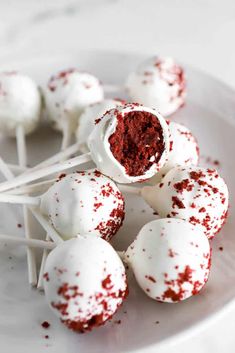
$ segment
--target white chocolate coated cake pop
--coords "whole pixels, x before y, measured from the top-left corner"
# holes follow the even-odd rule
[[[2,72],[0,75],[0,131],[9,136],[15,136],[18,125],[23,127],[25,135],[35,130],[39,123],[41,110],[41,97],[37,86],[31,78],[17,72]]]
[[[216,170],[197,167],[175,167],[169,171],[159,184],[151,187],[146,186],[142,190],[142,196],[151,207],[159,213],[160,217],[170,217],[183,219],[193,224],[202,226],[206,235],[209,239],[213,238],[215,234],[219,232],[224,223],[227,216],[229,198],[227,185],[223,179],[221,178]]]
[[[25,184],[49,175],[63,171],[90,161],[94,162],[101,173],[120,183],[126,183],[139,182],[150,178],[158,172],[164,165],[167,159],[169,148],[169,130],[165,119],[155,110],[135,104],[125,104],[109,111],[101,118],[97,122],[88,140],[89,153],[77,156],[68,160],[36,170],[29,171],[28,173],[17,177],[0,185],[0,192],[5,191]]]
[[[176,111],[184,104],[185,98],[185,78],[183,69],[171,58],[167,57],[163,58],[157,57],[153,57],[145,61],[138,66],[137,69],[129,74],[126,85],[128,92],[133,101],[158,109],[163,116],[168,116]]]
[[[93,103],[100,102],[103,98],[103,88],[98,79],[89,73],[81,72],[75,69],[67,69],[69,70],[61,71],[50,79],[47,86],[44,91],[46,106],[48,117],[53,123],[54,127],[59,130],[64,130],[64,125],[69,119],[70,129],[74,131],[76,129],[79,117],[85,107]]]
[[[101,118],[97,122],[88,140],[88,146],[91,152],[92,158],[101,172],[116,181],[122,183],[130,183],[145,180],[150,178],[158,172],[164,165],[168,156],[169,144],[169,132],[167,124],[164,118],[155,110],[136,104],[125,104],[109,111]]]
[[[170,143],[169,144],[169,152],[167,161],[163,168],[154,176],[151,180],[154,184],[160,181],[162,177],[166,175],[168,171],[177,166],[188,166],[193,165],[197,166],[199,161],[199,147],[196,139],[188,128],[181,124],[168,120],[167,121],[170,135],[169,136]]]
[[[202,288],[207,281],[209,275],[211,254],[209,242],[202,229],[182,220],[181,219],[160,219],[147,223],[140,231],[136,239],[129,247],[126,253],[126,257],[132,268],[137,281],[140,286],[149,297],[158,301],[172,303],[179,302],[199,293]]]
[[[77,141],[79,142],[80,150],[84,153],[88,152],[89,150],[88,146],[87,145],[88,138],[94,127],[97,120],[99,119],[109,110],[117,107],[123,105],[123,103],[121,100],[113,99],[104,99],[103,101],[96,103],[90,105],[85,108],[79,119],[78,125],[76,133]]]
[[[125,269],[121,260],[111,245],[102,239],[92,235],[84,235],[75,239],[71,239],[57,246],[49,255],[46,261],[44,277],[44,284],[46,300],[53,311],[67,327],[75,331],[81,332],[88,331],[97,326],[103,325],[109,319],[111,319],[125,298],[128,292],[127,287]]]
[[[94,171],[88,171],[76,172],[68,175],[62,174],[58,182],[55,182],[53,186],[41,197],[41,203],[40,207],[42,214],[46,216],[57,231],[65,240],[78,234],[93,234],[101,237],[109,241],[118,230],[122,224],[125,215],[124,206],[124,200],[122,194],[114,182],[96,170]]]

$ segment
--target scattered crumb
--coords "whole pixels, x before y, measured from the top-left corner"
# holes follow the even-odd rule
[[[48,329],[50,327],[50,323],[46,321],[45,321],[41,323],[41,325],[44,329]]]
[[[22,228],[22,224],[18,223],[17,226],[18,228]]]
[[[219,248],[220,251],[223,251],[223,247],[221,245]]]
[[[157,321],[156,320],[155,324],[159,324],[161,322]]]
[[[221,167],[221,164],[219,160],[215,159],[211,158],[213,157],[205,156],[201,156],[201,160],[202,158],[206,163],[212,165],[210,166],[219,167],[217,168]]]
[[[113,322],[116,324],[121,324],[121,320],[117,320]]]

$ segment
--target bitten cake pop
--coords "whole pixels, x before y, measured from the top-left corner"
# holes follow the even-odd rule
[[[45,218],[53,227],[48,229],[45,222],[42,224],[51,235],[51,230],[55,229],[59,235],[66,239],[76,236],[78,234],[93,234],[101,237],[109,241],[116,233],[122,224],[125,215],[124,206],[124,200],[121,192],[113,181],[96,170],[92,171],[87,171],[75,172],[69,175],[62,174],[56,182],[42,195],[37,197],[23,196],[4,194],[0,194],[0,202],[16,203],[40,207],[41,214],[45,216]]]
[[[80,156],[75,157],[64,162],[25,174],[17,177],[14,180],[0,184],[0,192],[5,191],[52,174],[74,167],[92,160],[94,161],[99,171],[117,182],[124,183],[128,183],[142,181],[150,178],[158,172],[164,165],[168,156],[169,144],[169,132],[167,124],[163,117],[155,110],[135,104],[127,104],[122,107],[118,107],[109,111],[98,121],[89,137],[88,145],[91,152]]]
[[[171,217],[183,219],[195,225],[199,225],[203,227],[205,233],[210,240],[220,230],[224,223],[227,215],[229,194],[227,186],[224,181],[219,175],[216,170],[200,168],[201,167],[175,167],[169,171],[159,184],[151,187],[146,186],[142,190],[142,195],[146,201],[153,209],[157,211],[160,217]]]
[[[163,116],[168,116],[176,111],[184,104],[185,98],[185,78],[183,69],[171,58],[167,57],[165,58],[153,57],[140,64],[134,72],[130,73],[126,84],[128,92],[133,101],[152,107],[157,108]]]
[[[199,159],[199,147],[196,139],[188,128],[178,123],[168,120],[169,133],[170,147],[167,161],[163,167],[151,180],[152,183],[155,184],[160,181],[162,177],[166,175],[169,170],[177,166],[183,166],[198,165]]]
[[[46,109],[48,114],[48,118],[52,121],[55,128],[63,132],[63,148],[67,147],[71,134],[76,129],[79,117],[85,107],[91,104],[101,101],[104,95],[102,86],[97,78],[89,73],[81,72],[75,69],[67,69],[69,70],[62,71],[51,77],[44,91],[46,105]]]
[[[150,222],[143,227],[135,240],[129,247],[126,253],[126,257],[131,266],[137,281],[140,286],[149,297],[158,301],[172,303],[178,302],[187,299],[193,295],[198,294],[208,279],[210,266],[210,246],[207,238],[204,234],[202,229],[182,220],[173,219],[161,219]]]
[[[79,143],[79,149],[84,153],[88,152],[89,150],[88,146],[87,145],[88,138],[94,127],[97,121],[109,110],[115,108],[124,104],[122,101],[115,99],[104,99],[103,101],[96,103],[92,104],[85,108],[79,119],[78,126],[76,133],[77,140]]]
[[[113,181],[95,170],[91,171],[78,172],[65,176],[53,185],[41,198],[41,203],[40,207],[41,211],[49,220],[58,232],[65,239],[81,234],[87,234],[91,233],[98,236],[102,237],[106,240],[110,240],[118,230],[122,224],[125,215],[124,208],[124,200],[122,194]]]
[[[118,107],[107,112],[97,123],[89,137],[88,141],[88,145],[91,152],[92,158],[102,173],[109,176],[116,181],[122,183],[130,183],[148,179],[155,174],[164,166],[168,154],[169,144],[169,132],[166,122],[159,113],[149,108],[134,104],[126,104],[128,105]]]
[[[84,235],[77,238],[69,240],[58,246],[49,254],[46,262],[44,278],[44,284],[46,299],[52,310],[69,329],[80,332],[88,331],[97,326],[103,325],[109,319],[111,319],[125,298],[128,292],[127,287],[125,269],[119,257],[109,243],[95,236]]]

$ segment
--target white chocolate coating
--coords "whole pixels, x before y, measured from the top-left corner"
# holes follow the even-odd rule
[[[123,196],[114,182],[97,171],[86,171],[82,172],[77,172],[67,175],[54,184],[41,198],[41,211],[48,219],[61,236],[65,239],[77,236],[77,234],[93,234],[102,237],[106,240],[110,240],[117,231],[121,225],[124,217],[124,203]]]
[[[118,107],[107,112],[96,125],[89,137],[88,144],[93,160],[97,166],[98,169],[104,174],[108,176],[117,182],[122,183],[130,183],[145,180],[150,178],[158,172],[164,165],[168,156],[169,146],[169,132],[167,124],[164,118],[156,111],[152,109],[138,105],[132,104],[126,104],[126,105]],[[122,117],[125,121],[125,116],[129,113],[134,111],[141,112],[147,112],[153,114],[160,123],[162,130],[164,144],[165,148],[158,163],[153,163],[152,165],[143,175],[133,176],[128,175],[124,167],[114,156],[110,148],[109,138],[115,132],[118,122],[118,118]],[[151,157],[155,159],[155,156]]]
[[[91,330],[93,327],[101,325],[111,318],[125,298],[127,289],[125,269],[121,260],[111,245],[102,239],[92,235],[84,235],[75,239],[71,239],[57,246],[49,255],[46,261],[44,276],[44,284],[46,300],[53,311],[68,328],[78,331],[82,331]]]
[[[153,209],[157,211],[160,217],[173,217],[183,219],[193,224],[202,226],[206,235],[209,239],[213,238],[215,234],[219,232],[225,221],[227,215],[229,198],[227,185],[219,175],[216,170],[206,169],[198,167],[175,167],[169,171],[159,184],[151,187],[144,187],[142,190],[142,195],[146,201]]]
[[[15,72],[4,72],[0,74],[0,131],[9,136],[15,136],[17,127],[20,125],[24,127],[24,132],[27,134],[35,130],[39,123],[41,110],[41,97],[37,86],[31,78],[22,74]]]
[[[168,116],[176,111],[184,104],[185,98],[185,79],[183,69],[178,65],[177,65],[173,59],[169,57],[164,58],[156,57],[148,59],[139,65],[135,71],[129,74],[126,85],[128,92],[133,101],[158,109],[163,116]]]
[[[78,123],[79,117],[83,110],[89,105],[101,101],[103,98],[103,88],[98,79],[94,76],[88,73],[80,72],[74,68],[69,70],[63,71],[52,77],[44,91],[47,114],[49,119],[53,124],[54,127],[59,130],[63,130],[65,122],[69,119],[70,127],[72,131],[75,131]]]
[[[149,297],[158,301],[172,303],[184,300],[198,293],[207,281],[209,275],[210,261],[210,247],[209,242],[202,229],[182,220],[171,218],[173,219],[160,219],[147,223],[140,231],[137,237],[128,249],[126,253],[127,260],[129,261],[139,285]]]
[[[120,100],[112,99],[104,99],[103,101],[96,103],[90,105],[85,108],[79,119],[78,128],[77,126],[76,134],[77,140],[80,144],[80,150],[84,153],[88,152],[89,150],[87,143],[90,134],[95,126],[95,122],[100,118],[109,110],[123,105],[123,104]]]
[[[170,136],[169,137],[170,141],[170,145],[168,157],[166,164],[163,167],[151,180],[152,183],[155,184],[161,180],[163,176],[164,176],[173,168],[177,166],[188,166],[193,165],[197,166],[199,161],[199,149],[197,141],[190,130],[186,127],[181,124],[171,121],[167,121],[169,129]]]

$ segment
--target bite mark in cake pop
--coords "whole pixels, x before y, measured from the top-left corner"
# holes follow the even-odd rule
[[[144,174],[154,163],[158,163],[162,155],[165,148],[162,128],[159,122],[154,115],[148,112],[133,111],[125,115],[125,122],[120,114],[117,113],[117,117],[118,123],[115,131],[109,138],[110,148],[114,156],[125,168],[127,174],[131,176],[135,175],[136,176]]]

